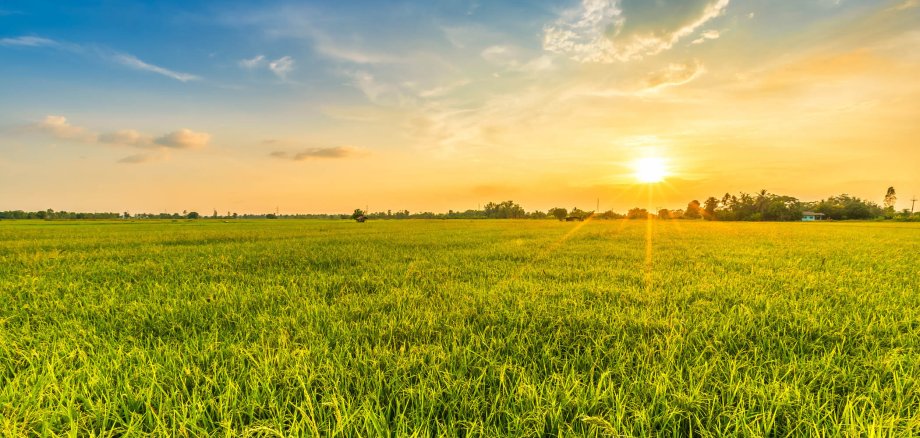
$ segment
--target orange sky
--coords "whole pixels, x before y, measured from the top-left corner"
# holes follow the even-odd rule
[[[820,1],[785,2],[705,0],[654,3],[622,0],[583,0],[520,5],[464,3],[465,7],[371,6],[357,13],[343,6],[275,3],[250,10],[211,8],[186,11],[203,36],[184,40],[173,18],[152,16],[164,36],[134,41],[96,23],[107,11],[91,11],[74,18],[78,26],[56,27],[27,9],[1,14],[0,39],[0,151],[0,209],[153,212],[190,210],[252,212],[346,212],[367,205],[372,210],[442,211],[475,208],[490,201],[515,200],[529,210],[555,207],[593,209],[599,197],[602,210],[647,206],[645,190],[636,180],[631,163],[642,157],[660,157],[670,175],[655,188],[654,207],[682,208],[692,199],[765,189],[811,201],[845,192],[880,203],[888,185],[899,191],[898,209],[910,207],[910,197],[920,191],[920,1]]]

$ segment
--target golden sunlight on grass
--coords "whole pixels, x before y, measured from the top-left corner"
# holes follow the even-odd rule
[[[656,157],[647,157],[636,160],[633,164],[634,173],[637,180],[641,183],[654,183],[663,181],[666,176],[668,175],[664,161],[660,158]]]

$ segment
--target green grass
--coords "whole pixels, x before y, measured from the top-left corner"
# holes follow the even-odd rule
[[[227,223],[202,220],[187,222],[0,222],[0,430],[4,435],[337,436],[763,436],[920,436],[920,225],[879,223],[734,223],[615,221],[577,224],[548,221],[260,221]]]

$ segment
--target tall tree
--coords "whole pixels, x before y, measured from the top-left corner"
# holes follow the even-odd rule
[[[894,211],[894,207],[897,201],[896,193],[894,187],[888,187],[884,200],[884,205],[886,210],[893,212]]]

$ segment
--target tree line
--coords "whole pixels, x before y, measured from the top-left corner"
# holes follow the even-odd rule
[[[626,218],[633,219],[653,218],[664,219],[698,219],[722,221],[800,221],[805,212],[822,213],[825,219],[834,220],[871,220],[876,219],[920,221],[920,212],[916,213],[910,209],[895,211],[897,196],[894,187],[888,187],[882,206],[874,202],[845,194],[829,197],[819,201],[805,202],[791,196],[774,194],[764,189],[755,194],[741,193],[737,195],[726,193],[720,198],[709,197],[702,203],[698,200],[691,200],[685,209],[672,210],[661,209],[653,213],[641,208],[630,209]]]
[[[622,214],[610,210],[602,212],[588,211],[574,207],[570,210],[562,207],[553,208],[546,211],[537,210],[528,212],[519,204],[511,200],[488,203],[481,208],[461,211],[450,210],[446,213],[422,212],[411,212],[407,210],[368,212],[356,208],[352,214],[242,214],[228,212],[220,215],[216,209],[210,215],[203,215],[195,211],[185,211],[181,213],[128,213],[99,212],[88,213],[47,210],[29,212],[20,210],[10,211],[0,211],[0,219],[173,219],[353,219],[363,216],[368,219],[555,219],[559,220],[612,219],[697,219],[717,221],[800,221],[804,212],[822,213],[827,220],[862,220],[883,219],[909,221],[920,221],[920,212],[915,213],[912,209],[894,210],[898,195],[893,187],[888,187],[882,205],[871,201],[843,194],[812,202],[802,201],[792,196],[775,194],[762,190],[755,194],[741,193],[734,195],[726,193],[720,198],[710,196],[703,201],[691,200],[684,209],[648,211],[644,208],[635,207]]]

